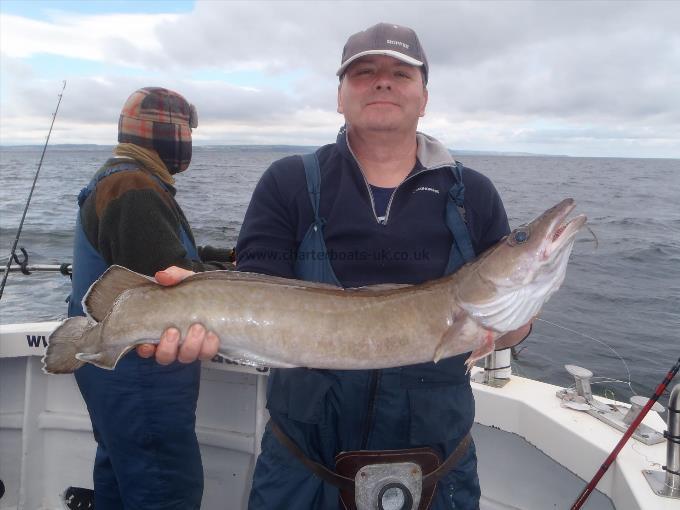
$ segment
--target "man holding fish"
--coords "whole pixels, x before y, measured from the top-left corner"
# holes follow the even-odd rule
[[[339,67],[338,110],[346,119],[335,143],[321,148],[304,164],[298,156],[276,161],[263,176],[255,190],[242,227],[237,248],[238,270],[357,287],[376,284],[418,284],[450,273],[506,236],[510,232],[502,201],[488,178],[453,161],[447,149],[434,139],[417,132],[418,119],[426,114],[429,68],[425,54],[413,29],[382,23],[349,37]],[[317,476],[311,467],[316,463],[334,471],[337,453],[430,447],[445,461],[468,434],[474,419],[474,402],[465,363],[467,354],[427,363],[379,370],[317,370],[302,368],[272,370],[267,399],[271,419],[262,441],[262,451],[255,469],[249,507],[253,509],[326,509],[339,507],[339,489]],[[477,509],[480,495],[474,443],[470,444],[441,477],[431,498],[429,509]],[[175,329],[166,330],[154,352],[160,363],[209,359],[218,351],[219,339],[198,323],[190,328],[180,347],[180,333]],[[529,334],[529,324],[496,340],[496,348],[513,346]],[[173,285],[190,274],[176,267],[156,274],[158,282]],[[152,356],[155,347],[147,344],[138,348],[141,355]]]

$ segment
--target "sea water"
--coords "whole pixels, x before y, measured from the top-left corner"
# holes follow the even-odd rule
[[[680,354],[680,160],[509,156],[456,156],[464,164],[490,177],[504,201],[512,228],[522,224],[565,197],[575,198],[578,212],[586,214],[598,243],[586,232],[578,235],[564,284],[544,308],[531,336],[520,348],[518,359],[513,361],[514,373],[563,386],[574,383],[563,367],[567,364],[579,365],[594,371],[594,392],[625,401],[634,393],[649,396]],[[234,247],[248,202],[259,177],[273,160],[308,149],[288,147],[217,146],[195,147],[191,169],[177,176],[178,199],[191,224],[198,243],[224,247]],[[58,146],[48,148],[18,245],[26,248],[31,263],[50,264],[70,262],[77,194],[111,152],[111,147]],[[0,304],[0,324],[64,319],[70,281],[57,273],[24,275],[11,273]],[[0,148],[0,260],[5,266],[43,148],[35,147]]]

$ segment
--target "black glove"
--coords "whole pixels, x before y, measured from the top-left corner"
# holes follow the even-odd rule
[[[199,246],[197,250],[199,257],[202,262],[235,262],[235,253],[233,248],[227,249],[213,247],[208,245],[209,246]]]

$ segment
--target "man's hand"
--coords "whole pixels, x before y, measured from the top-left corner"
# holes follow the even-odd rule
[[[137,353],[140,357],[147,358],[155,355],[156,361],[161,364],[166,365],[178,360],[183,363],[189,363],[198,359],[207,360],[211,359],[217,354],[219,346],[219,338],[213,333],[208,331],[200,324],[193,324],[189,329],[183,343],[179,346],[180,332],[175,328],[169,328],[164,331],[157,346],[150,344],[142,344],[137,347]],[[176,266],[172,266],[155,274],[155,278],[161,285],[168,286],[175,285],[194,273],[188,270]]]

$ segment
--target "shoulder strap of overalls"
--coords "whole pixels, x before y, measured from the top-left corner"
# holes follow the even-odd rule
[[[463,165],[455,160],[455,165],[450,167],[455,181],[448,193],[446,211],[446,223],[454,238],[454,242],[451,249],[449,259],[446,270],[446,274],[449,274],[456,270],[464,264],[473,260],[475,256],[466,222],[466,215],[464,205],[465,188],[463,182],[462,175]]]
[[[320,191],[320,168],[317,156],[315,152],[302,155],[302,159],[304,166],[306,176],[307,188],[314,215],[314,221],[317,226],[322,226],[323,222],[319,215]]]
[[[97,173],[91,180],[88,185],[81,190],[78,196],[78,205],[81,207],[89,195],[93,192],[100,181],[109,176],[124,171],[136,171],[140,170],[139,163],[124,161],[113,162],[113,163],[102,171]],[[184,226],[180,223],[180,238],[189,258],[195,260],[199,260],[199,258],[195,243]],[[150,174],[159,184],[165,190],[170,193],[169,185],[164,182],[156,174]],[[180,206],[175,202],[176,208]]]
[[[319,162],[316,153],[301,155],[304,166],[308,193],[314,216],[314,221],[309,227],[298,249],[298,256],[296,260],[294,270],[297,277],[304,280],[327,283],[342,286],[331,266],[323,234],[325,220],[319,215],[320,201],[320,190],[321,182]]]
[[[78,198],[78,203],[80,207],[85,200],[94,190],[100,181],[109,176],[122,171],[136,171],[141,169],[138,163],[134,162],[120,161],[122,162],[115,162],[102,171],[96,174],[91,180],[88,185],[80,191]],[[166,191],[171,192],[167,184],[155,174],[150,174],[161,186]]]
[[[91,180],[88,185],[81,190],[78,197],[78,204],[80,208],[87,198],[94,190],[99,182],[110,175],[123,171],[130,171],[139,170],[139,165],[135,163],[123,162],[115,162],[102,171],[97,173]]]

